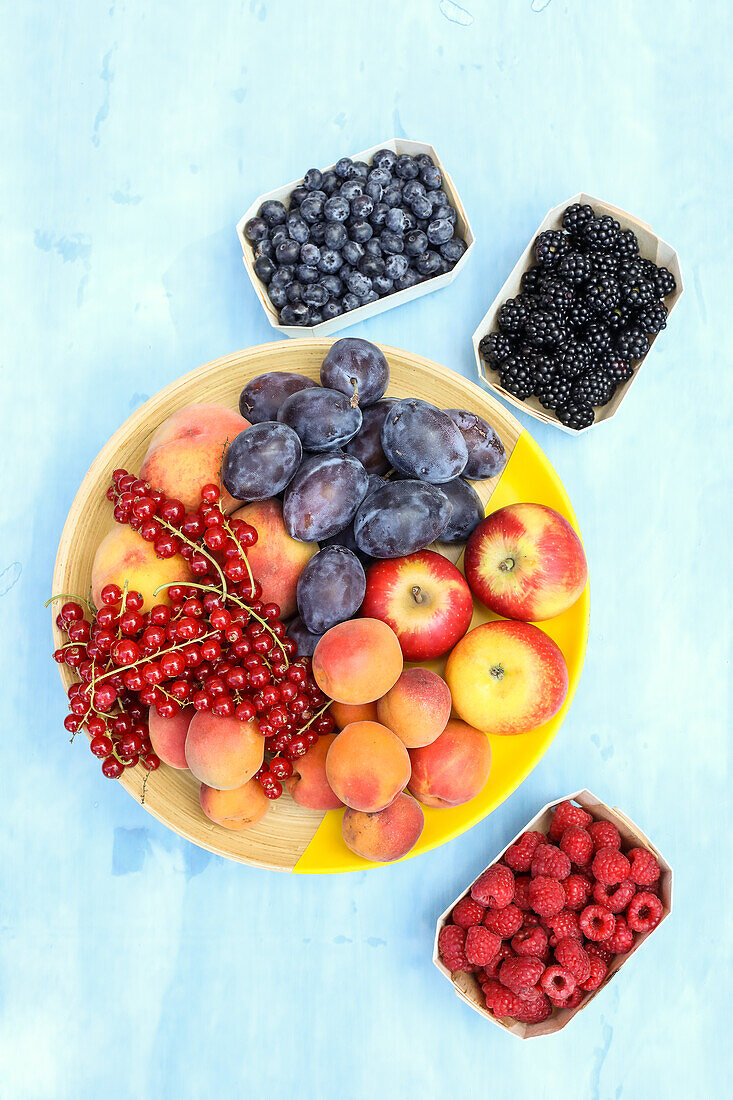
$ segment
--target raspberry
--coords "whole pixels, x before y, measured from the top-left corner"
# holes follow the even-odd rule
[[[584,991],[580,986],[576,986],[575,990],[569,999],[564,1003],[563,1007],[567,1009],[574,1009],[580,1004],[584,996]]]
[[[545,835],[535,831],[530,832],[524,832],[516,842],[508,848],[504,856],[505,863],[516,872],[529,872],[534,852],[539,843],[545,844]]]
[[[630,880],[640,886],[648,886],[659,880],[660,868],[657,860],[650,852],[642,848],[634,848],[629,851],[628,856],[631,865]]]
[[[524,911],[530,909],[529,894],[529,888],[530,880],[529,876],[518,876],[515,881],[515,892],[513,904]]]
[[[634,934],[623,917],[616,918],[616,926],[613,934],[606,942],[610,951],[614,952],[614,954],[625,954],[630,950],[634,943]]]
[[[587,939],[598,942],[607,940],[613,933],[615,926],[615,916],[602,905],[590,905],[585,908],[580,915],[579,921],[581,929]]]
[[[582,940],[582,934],[579,923],[578,917],[575,912],[568,910],[563,910],[548,921],[551,929],[550,945],[554,947],[560,941],[566,938],[572,938],[579,941]]]
[[[492,909],[500,909],[509,905],[514,895],[514,877],[510,869],[501,865],[496,865],[489,868],[481,874],[471,888],[471,897],[479,903]]]
[[[546,932],[540,927],[524,928],[517,932],[511,941],[511,945],[518,956],[533,956],[545,960],[548,954],[548,938]]]
[[[571,826],[563,832],[560,842],[560,848],[569,858],[574,865],[585,865],[593,854],[593,842],[588,831],[579,826]]]
[[[509,943],[510,942],[503,942],[496,954],[484,968],[488,979],[498,979],[498,975],[499,969],[504,960],[508,958],[516,957]]]
[[[522,999],[532,999],[536,994],[536,986],[545,971],[544,963],[538,959],[530,957],[516,957],[503,961],[499,971],[499,981]]]
[[[484,907],[469,897],[464,897],[455,906],[452,913],[452,919],[453,923],[462,928],[467,929],[473,925],[481,923],[485,912]]]
[[[584,991],[592,991],[596,989],[600,986],[607,974],[607,965],[602,959],[595,955],[590,955],[590,962],[591,970],[590,977],[585,981],[579,984]]]
[[[590,942],[583,945],[589,957],[596,957],[600,959],[608,966],[612,960],[613,954],[605,945],[597,943]]]
[[[593,898],[599,904],[604,906],[615,914],[623,911],[634,895],[635,891],[634,883],[627,880],[615,886],[607,886],[599,882],[595,883],[592,893]]]
[[[592,868],[595,878],[604,885],[611,885],[622,882],[630,877],[630,865],[628,859],[620,851],[610,848],[599,849],[593,860]]]
[[[548,835],[551,840],[559,841],[565,829],[572,825],[576,825],[587,828],[592,821],[592,817],[588,812],[566,800],[558,804],[554,812]]]
[[[484,990],[486,1005],[495,1017],[513,1017],[515,1012],[521,1011],[522,1002],[518,996],[503,985],[498,981],[493,980],[486,983]]]
[[[621,838],[616,826],[611,822],[601,820],[592,822],[588,829],[590,835],[593,842],[593,850],[597,851],[602,848],[613,848],[620,849],[621,843]]]
[[[663,908],[661,901],[653,894],[649,892],[640,892],[634,897],[628,906],[626,917],[629,928],[637,932],[647,932],[656,927],[662,918]]]
[[[565,896],[562,884],[555,879],[545,876],[539,876],[532,879],[529,886],[529,896],[531,907],[538,915],[548,918],[560,912],[564,905]]]
[[[529,929],[537,927],[540,925],[540,919],[538,915],[532,912],[526,912],[522,915],[524,916],[522,928],[525,929]]]
[[[556,962],[572,974],[577,982],[582,982],[588,979],[591,973],[590,959],[587,953],[578,941],[572,938],[566,938],[559,941],[554,951]]]
[[[566,905],[568,909],[578,911],[584,908],[591,894],[591,883],[584,875],[578,874],[571,874],[563,883],[566,896]]]
[[[512,1015],[516,1021],[530,1024],[542,1022],[550,1016],[552,1012],[552,1004],[548,998],[540,992],[536,997],[530,1000],[525,1000],[521,1002],[521,1007]]]
[[[558,965],[554,965],[547,968],[541,978],[541,985],[546,994],[555,1005],[561,1006],[570,998],[576,987],[576,979],[570,971]]]
[[[466,931],[454,925],[446,925],[440,931],[438,941],[439,954],[445,965],[451,972],[464,971],[470,971],[470,965],[466,957],[465,951]]]
[[[546,876],[558,880],[567,878],[571,870],[571,862],[567,855],[551,844],[542,844],[536,848],[531,865],[531,877]]]
[[[512,937],[522,927],[523,919],[522,912],[515,905],[511,904],[501,909],[490,909],[486,911],[483,922],[485,927],[504,939]]]
[[[467,931],[465,943],[465,954],[469,963],[481,966],[487,965],[496,954],[501,944],[501,938],[480,925],[476,925]]]

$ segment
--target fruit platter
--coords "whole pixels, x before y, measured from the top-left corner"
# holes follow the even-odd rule
[[[103,448],[82,482],[61,536],[53,583],[55,657],[70,701],[66,730],[87,737],[104,770],[165,825],[203,848],[242,863],[300,873],[355,871],[418,854],[451,840],[493,811],[530,773],[560,728],[580,677],[587,639],[589,599],[585,559],[572,508],[558,477],[535,442],[496,400],[455,373],[418,355],[357,340],[302,339],[244,350],[208,363],[166,387],[133,414]]]

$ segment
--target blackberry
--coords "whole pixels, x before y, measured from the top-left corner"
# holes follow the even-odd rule
[[[593,408],[589,404],[576,401],[572,398],[556,408],[557,419],[565,426],[577,431],[589,426],[594,422],[595,416]]]
[[[647,261],[642,260],[639,256],[635,258],[620,261],[617,268],[617,277],[619,281],[624,284],[634,283],[641,279],[645,279],[650,280],[652,274],[646,266]]]
[[[583,228],[594,219],[594,212],[591,206],[586,204],[574,203],[567,207],[563,213],[562,218],[562,226],[575,237],[579,237],[582,233]]]
[[[587,248],[592,249],[597,248],[606,252],[612,252],[615,246],[620,232],[620,224],[609,215],[602,215],[587,222],[582,231],[582,238]]]
[[[510,298],[501,306],[498,319],[499,327],[505,333],[516,336],[520,335],[524,329],[527,318],[527,311],[521,299],[517,298]]]
[[[629,361],[614,352],[609,352],[605,357],[602,364],[605,374],[614,385],[619,385],[631,378],[633,374],[633,369]]]
[[[676,288],[676,282],[672,273],[665,267],[655,268],[655,273],[652,281],[655,287],[658,298],[662,298],[673,292]]]
[[[525,335],[529,344],[534,347],[540,347],[544,346],[551,347],[562,343],[565,337],[565,331],[556,314],[543,309],[534,310],[529,316],[525,328]]]
[[[569,244],[569,239],[567,234],[561,230],[547,230],[537,237],[534,244],[534,250],[539,265],[544,268],[552,268],[556,266],[568,250]]]
[[[588,371],[573,383],[571,396],[574,401],[588,404],[597,407],[605,405],[611,398],[615,390],[615,384],[603,368],[596,367]]]
[[[598,322],[593,322],[587,326],[584,332],[584,339],[595,355],[606,351],[612,349],[612,339],[610,331],[605,324]]]
[[[621,259],[632,259],[639,255],[639,246],[637,238],[634,232],[631,229],[621,230],[617,237],[614,248],[614,253]]]
[[[492,332],[484,336],[479,343],[479,354],[492,369],[498,370],[500,364],[506,360],[514,351],[514,343],[506,334],[499,332]]]
[[[637,278],[643,278],[653,282],[659,270],[654,262],[646,258],[638,257],[636,262],[637,264]]]
[[[576,378],[591,367],[592,354],[591,349],[586,343],[573,338],[560,348],[555,357],[556,367],[563,373],[572,378]]]
[[[555,365],[551,357],[534,349],[530,349],[529,357],[531,360],[535,377],[535,393],[542,384],[556,373]]]
[[[500,379],[502,387],[509,393],[518,398],[524,400],[533,394],[535,385],[535,377],[530,360],[524,356],[516,354],[509,357],[502,365],[500,372]]]
[[[618,334],[631,326],[633,321],[633,313],[626,304],[620,303],[604,320],[612,332]]]
[[[650,282],[642,278],[632,282],[627,282],[621,285],[621,297],[623,302],[632,310],[639,310],[651,305],[655,302],[656,294],[654,285]]]
[[[586,290],[585,299],[590,308],[596,313],[602,315],[608,315],[620,302],[620,288],[617,281],[609,277],[599,277],[589,284]]]
[[[590,279],[593,273],[592,264],[586,255],[578,252],[570,252],[562,258],[559,269],[561,278],[570,285],[576,287],[581,286]]]
[[[616,350],[620,356],[626,359],[640,359],[645,355],[649,348],[649,341],[647,336],[637,327],[632,327],[620,333],[616,340]]]
[[[591,321],[594,316],[586,303],[580,299],[575,299],[569,309],[566,320],[570,330],[577,331],[584,329]]]
[[[572,303],[574,296],[572,287],[558,278],[546,280],[539,297],[543,308],[549,312],[559,315],[564,315]]]
[[[666,327],[668,311],[662,301],[656,301],[651,305],[646,307],[637,315],[636,322],[638,326],[644,332],[648,334],[657,334]]]
[[[594,249],[586,253],[591,264],[593,277],[616,277],[619,265],[619,262],[616,256],[602,251],[598,249]]]
[[[573,384],[572,380],[561,372],[557,371],[537,383],[535,393],[544,408],[553,410],[570,399],[571,392]]]
[[[521,289],[524,294],[538,294],[541,288],[541,282],[544,271],[540,266],[534,266],[523,273],[521,280]]]

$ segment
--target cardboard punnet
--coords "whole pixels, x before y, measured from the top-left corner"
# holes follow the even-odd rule
[[[455,993],[470,1007],[500,1029],[523,1039],[553,1034],[566,1026],[612,979],[621,968],[657,929],[637,935],[633,948],[628,954],[616,957],[612,960],[606,977],[598,989],[588,994],[583,1002],[574,1010],[556,1009],[548,1019],[538,1024],[525,1024],[508,1020],[504,1022],[495,1018],[486,1008],[482,992],[474,974],[459,972],[452,974],[441,961],[438,951],[438,936],[458,901],[469,894],[472,882],[462,894],[455,898],[438,918],[434,943],[433,962],[442,975],[452,983]],[[612,808],[601,801],[586,788],[548,803],[490,862],[485,869],[495,864],[525,831],[537,830],[547,833],[554,808],[561,802],[567,800],[575,802],[592,814],[595,820],[608,820],[616,825],[621,836],[623,850],[636,846],[648,848],[656,857],[661,868],[659,896],[665,910],[657,928],[672,912],[673,873],[669,864],[644,833],[617,808]]]
[[[483,336],[498,329],[498,313],[504,302],[521,292],[521,275],[535,263],[533,248],[536,237],[546,230],[560,228],[563,210],[572,203],[590,204],[597,214],[609,214],[617,220],[623,229],[630,228],[637,234],[641,256],[669,269],[675,277],[676,289],[663,300],[670,316],[684,290],[678,255],[673,248],[654,233],[651,227],[627,212],[585,193],[579,193],[559,204],[549,211],[536,231],[473,334],[473,345],[479,380],[505,401],[543,423],[550,424],[569,434],[578,435],[613,417],[651,354],[655,341],[666,334],[666,329],[656,336],[649,336],[650,348],[646,355],[636,364],[632,378],[618,386],[609,404],[595,409],[595,422],[580,432],[562,425],[552,411],[544,409],[536,396],[520,401],[501,387],[498,374],[485,363],[479,354],[479,343]]]
[[[251,205],[237,223],[237,232],[243,252],[243,261],[251,282],[269,322],[278,332],[291,337],[302,337],[308,335],[327,336],[344,328],[449,285],[465,267],[476,242],[462,202],[450,177],[432,145],[394,137],[352,156],[352,160],[363,160],[370,164],[373,154],[384,147],[398,154],[410,154],[427,153],[440,169],[443,181],[442,186],[457,214],[455,233],[467,243],[466,251],[450,271],[426,280],[410,288],[393,293],[370,303],[313,326],[289,326],[280,324],[277,311],[270,301],[264,285],[254,271],[253,249],[244,232],[245,225],[258,211],[262,203],[268,200],[278,200],[287,205],[288,198],[293,189],[303,183],[302,179],[259,196]]]

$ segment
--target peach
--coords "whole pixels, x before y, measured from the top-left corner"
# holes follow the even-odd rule
[[[188,511],[195,511],[200,503],[200,488],[207,483],[218,483],[222,458],[227,444],[249,426],[249,422],[237,413],[223,406],[211,404],[192,404],[174,413],[162,423],[152,437],[139,475],[169,496],[181,500]],[[221,503],[224,512],[232,512],[238,503],[223,489]]]
[[[340,731],[353,722],[369,721],[378,722],[377,703],[373,701],[365,704],[348,704],[337,702],[331,703],[330,713]]]
[[[402,672],[403,664],[402,653],[398,639],[390,627],[378,619],[361,618],[340,623],[326,632],[317,644],[312,659],[312,671],[318,685],[325,694],[339,703],[362,704],[378,700],[394,685]]]
[[[336,734],[320,735],[317,742],[306,755],[293,761],[293,774],[285,780],[285,784],[294,801],[299,805],[318,810],[326,810],[340,808],[343,804],[330,788],[326,775],[326,757],[331,745],[336,738]]]
[[[410,778],[410,759],[405,747],[398,737],[383,725],[373,722],[357,722],[349,725],[336,737],[329,748],[326,760],[326,777],[331,788],[344,804],[354,809],[374,813],[387,807],[406,786]]]
[[[439,737],[429,745],[410,750],[412,772],[408,790],[424,805],[441,808],[461,805],[478,795],[487,782],[491,764],[491,751],[489,741],[485,734],[461,721],[450,719]]]
[[[152,544],[143,540],[139,533],[127,526],[116,524],[98,546],[92,568],[92,597],[97,607],[101,607],[101,590],[106,584],[115,583],[122,589],[126,581],[130,590],[140,591],[144,601],[143,611],[149,611],[154,605],[169,602],[165,588],[153,597],[154,592],[163,584],[186,583],[194,579],[185,560],[178,555],[164,560],[157,557]]]
[[[217,717],[210,712],[202,711],[195,714],[189,726],[185,744],[185,755],[188,768],[198,780],[218,790],[233,790],[245,784],[260,769],[264,756],[264,739],[259,732],[255,721],[245,722],[235,717]]]
[[[231,790],[218,790],[202,783],[200,790],[200,804],[205,815],[212,821],[225,828],[238,831],[246,829],[260,821],[267,812],[270,802],[258,780],[250,779],[241,786]]]
[[[445,681],[436,673],[424,668],[417,667],[404,670],[397,682],[377,704],[378,720],[396,734],[408,749],[424,746],[433,742],[445,728],[451,713],[451,694]]]
[[[185,755],[185,743],[188,730],[191,721],[195,713],[194,707],[184,707],[174,718],[164,718],[159,715],[154,707],[150,707],[148,717],[149,735],[153,750],[163,762],[176,769],[184,769],[188,767]]]
[[[401,793],[391,804],[381,811],[369,813],[347,808],[342,819],[342,836],[348,848],[357,855],[373,862],[386,862],[402,858],[414,847],[422,832],[424,824],[424,814],[419,804],[408,795]]]
[[[262,586],[262,602],[275,602],[280,608],[281,618],[287,619],[297,612],[296,590],[298,580],[306,564],[319,550],[318,544],[314,542],[302,542],[291,537],[284,526],[281,502],[275,498],[246,504],[233,514],[254,527],[258,534],[258,541],[246,552],[254,574]]]

